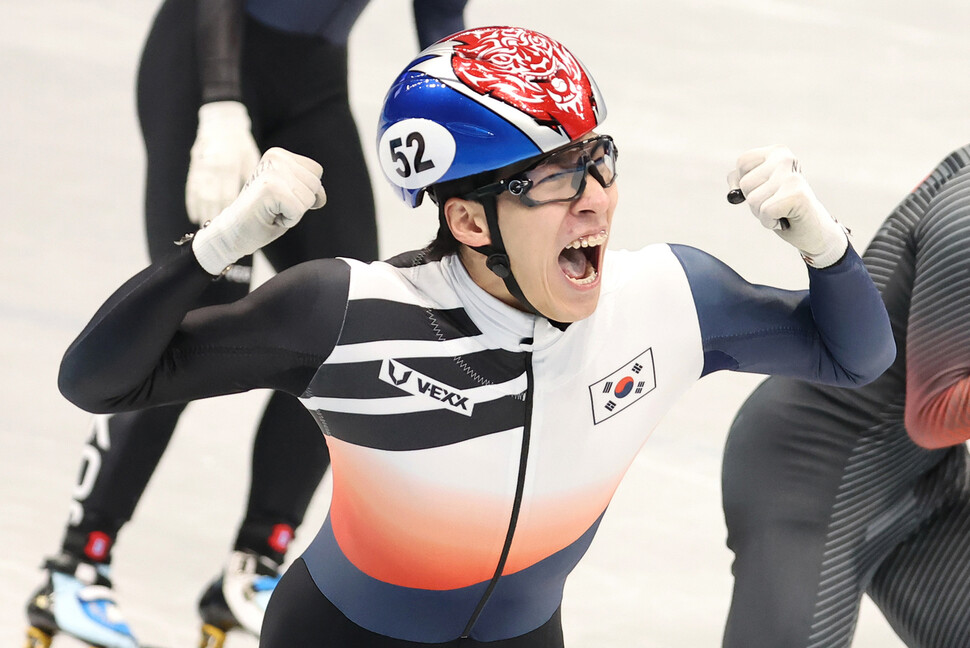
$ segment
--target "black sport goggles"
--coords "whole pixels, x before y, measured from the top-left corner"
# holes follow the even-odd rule
[[[592,175],[603,188],[611,187],[617,178],[616,165],[618,149],[609,135],[600,135],[583,140],[556,151],[542,158],[531,167],[510,177],[482,187],[469,194],[473,198],[480,198],[490,194],[497,195],[507,191],[518,198],[524,205],[531,207],[554,202],[567,202],[575,200],[585,191],[588,175]]]

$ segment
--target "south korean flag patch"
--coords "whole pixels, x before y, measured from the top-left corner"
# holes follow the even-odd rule
[[[598,424],[619,413],[656,388],[656,376],[652,348],[648,349],[603,379],[589,386],[594,424]]]

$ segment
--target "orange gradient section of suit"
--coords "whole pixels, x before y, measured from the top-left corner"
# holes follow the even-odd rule
[[[492,579],[505,542],[516,489],[522,430],[516,429],[446,446],[410,451],[389,451],[356,446],[328,436],[334,481],[330,515],[334,534],[343,553],[359,569],[377,580],[405,587],[433,590],[457,589]],[[510,574],[530,566],[577,540],[602,514],[616,485],[611,482],[593,493],[559,489],[544,497],[529,488],[527,479],[525,502],[504,573]],[[476,455],[476,462],[467,460],[469,453]],[[342,479],[343,474],[353,475],[353,479]]]
[[[921,336],[927,340],[918,351],[909,348],[907,355],[907,386],[905,423],[908,434],[918,445],[931,449],[952,446],[970,439],[970,377],[963,366],[952,366],[951,350],[961,343],[956,331],[949,331],[944,328],[944,322],[936,322],[934,327],[920,326],[914,323],[910,327],[910,336],[916,338]],[[945,320],[945,326],[952,326],[952,322]],[[928,332],[922,329],[931,328]]]

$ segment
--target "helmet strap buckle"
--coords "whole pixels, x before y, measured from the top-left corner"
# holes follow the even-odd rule
[[[507,278],[511,275],[510,262],[508,256],[503,253],[493,253],[488,255],[486,262],[486,266],[496,275],[503,280]]]

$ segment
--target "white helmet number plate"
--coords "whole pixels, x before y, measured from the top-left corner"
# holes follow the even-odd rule
[[[427,187],[442,177],[450,167],[455,157],[456,144],[452,135],[446,128],[431,120],[411,118],[395,123],[384,132],[379,143],[379,159],[383,172],[392,183],[403,188],[412,190]]]

